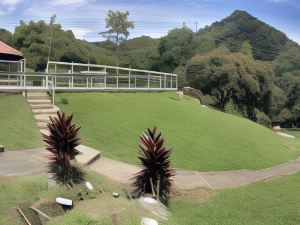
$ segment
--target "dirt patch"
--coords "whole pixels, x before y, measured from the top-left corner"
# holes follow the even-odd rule
[[[176,190],[174,194],[174,197],[185,197],[190,198],[197,202],[201,203],[205,202],[212,197],[216,195],[216,192],[212,190],[203,188],[195,188],[197,189],[185,190]]]
[[[0,175],[0,182],[8,180],[9,178],[5,176]]]

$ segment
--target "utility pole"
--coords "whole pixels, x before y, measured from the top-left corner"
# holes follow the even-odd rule
[[[49,45],[48,58],[48,62],[50,61],[50,57],[52,44],[53,32],[53,26],[55,22],[56,17],[55,13],[51,18],[50,25],[50,36]]]
[[[198,31],[198,22],[195,22],[196,30],[196,34]]]
[[[187,23],[183,22],[183,28],[186,28],[186,24]]]

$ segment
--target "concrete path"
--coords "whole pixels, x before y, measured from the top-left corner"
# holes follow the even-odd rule
[[[46,171],[47,159],[47,158],[49,154],[43,149],[36,149],[32,150],[12,151],[10,151],[0,153],[0,176],[18,176],[34,174],[39,173]]]
[[[295,173],[300,171],[300,157],[295,160],[269,168],[260,170],[247,170],[227,171],[205,172],[192,171],[179,169],[176,169],[176,175],[174,179],[175,186],[180,189],[208,188],[213,189],[220,189],[236,187],[241,186],[268,179],[275,178],[281,176]],[[128,184],[133,183],[131,179],[140,169],[139,167],[109,159],[101,156],[100,159],[90,166],[90,169],[98,173],[106,176],[112,179],[120,182],[124,184]]]
[[[174,179],[175,186],[180,189],[208,188],[213,189],[220,189],[236,187],[253,183],[259,181],[280,177],[280,176],[292,174],[300,171],[300,157],[296,159],[270,168],[259,170],[246,170],[228,171],[206,172],[190,171],[188,170],[176,169],[176,175]],[[25,175],[43,172],[46,171],[47,160],[49,153],[43,149],[38,149],[34,150],[13,151],[0,153],[0,176],[8,176]],[[101,156],[99,160],[88,166],[92,171],[106,176],[109,178],[124,184],[128,184],[133,183],[131,179],[140,169],[139,167],[114,160]]]

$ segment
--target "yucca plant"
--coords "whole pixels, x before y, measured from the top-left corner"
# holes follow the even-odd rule
[[[81,170],[72,163],[72,161],[78,153],[78,152],[75,148],[80,144],[81,140],[77,137],[80,127],[76,127],[76,126],[72,121],[74,115],[66,115],[65,113],[57,112],[57,116],[53,117],[50,117],[50,121],[47,126],[49,130],[49,135],[43,134],[43,139],[46,144],[46,150],[52,153],[50,157],[50,161],[49,164],[50,168],[50,172],[53,173],[53,177],[57,182],[72,186],[74,182],[75,183],[83,182],[83,174]]]
[[[157,197],[159,200],[165,204],[167,204],[170,196],[172,182],[171,177],[175,175],[175,171],[170,167],[170,157],[172,150],[164,147],[164,140],[161,135],[161,133],[157,134],[157,128],[155,127],[151,130],[148,128],[140,137],[141,142],[139,146],[140,148],[139,155],[138,157],[142,163],[143,169],[135,175],[134,180],[135,178],[134,184],[135,188],[134,193],[136,197],[140,197],[141,195],[150,194]]]

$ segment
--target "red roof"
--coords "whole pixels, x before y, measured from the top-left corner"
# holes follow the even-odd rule
[[[23,56],[23,54],[19,51],[2,42],[0,40],[0,54],[3,53],[1,54],[6,54],[19,56]]]

